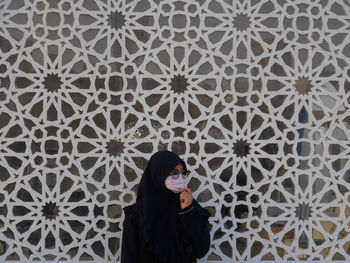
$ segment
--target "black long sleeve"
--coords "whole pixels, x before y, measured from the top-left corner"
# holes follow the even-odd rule
[[[181,234],[183,242],[181,255],[188,255],[180,261],[175,261],[171,258],[171,262],[185,263],[192,263],[196,262],[196,258],[201,258],[208,252],[210,244],[210,236],[208,228],[208,218],[210,215],[208,211],[204,209],[194,200],[191,206],[179,212],[177,216],[182,229]],[[136,205],[133,205],[128,207],[124,208],[125,216],[123,227],[121,259],[121,263],[158,263],[162,262],[157,255],[151,252],[147,246],[143,237],[139,222],[140,219]],[[189,249],[190,253],[184,253],[188,250]]]
[[[193,253],[196,258],[200,258],[204,256],[208,252],[210,245],[210,236],[208,226],[208,219],[210,215],[208,211],[203,208],[194,200],[191,206],[186,208],[178,213],[178,216],[187,239],[191,242],[192,248]]]
[[[133,207],[128,207],[124,209],[125,213],[125,219],[123,225],[122,249],[121,256],[121,263],[139,263],[139,256],[140,250],[139,246],[138,219],[134,211],[133,212]]]

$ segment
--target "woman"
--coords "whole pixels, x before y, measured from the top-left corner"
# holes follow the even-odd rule
[[[185,184],[185,178],[188,173],[185,163],[174,153],[167,151],[161,151],[154,154],[149,161],[142,177],[139,187],[136,204],[124,208],[125,216],[123,233],[121,263],[191,263],[196,262],[196,258],[202,257],[208,252],[210,243],[210,237],[208,227],[209,212],[201,207],[193,198],[191,191]]]

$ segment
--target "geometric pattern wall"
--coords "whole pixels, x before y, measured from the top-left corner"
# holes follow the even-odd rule
[[[139,181],[148,159],[157,150],[168,149],[178,153],[188,164],[191,175],[188,182],[198,201],[210,211],[211,248],[203,261],[234,262],[247,262],[267,260],[279,262],[298,261],[350,261],[350,2],[346,0],[195,0],[191,1],[155,0],[6,0],[0,3],[0,261],[68,261],[119,262],[123,218],[122,207],[134,202]]]

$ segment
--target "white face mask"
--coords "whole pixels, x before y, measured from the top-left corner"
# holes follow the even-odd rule
[[[168,189],[177,194],[181,192],[186,186],[186,179],[185,179],[180,175],[177,179],[173,179],[173,177],[172,176],[168,176],[165,181],[165,184]]]

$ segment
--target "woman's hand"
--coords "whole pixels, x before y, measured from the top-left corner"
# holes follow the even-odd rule
[[[184,188],[180,194],[179,198],[180,196],[181,209],[183,209],[191,205],[193,200],[193,198],[191,190],[188,188]]]

